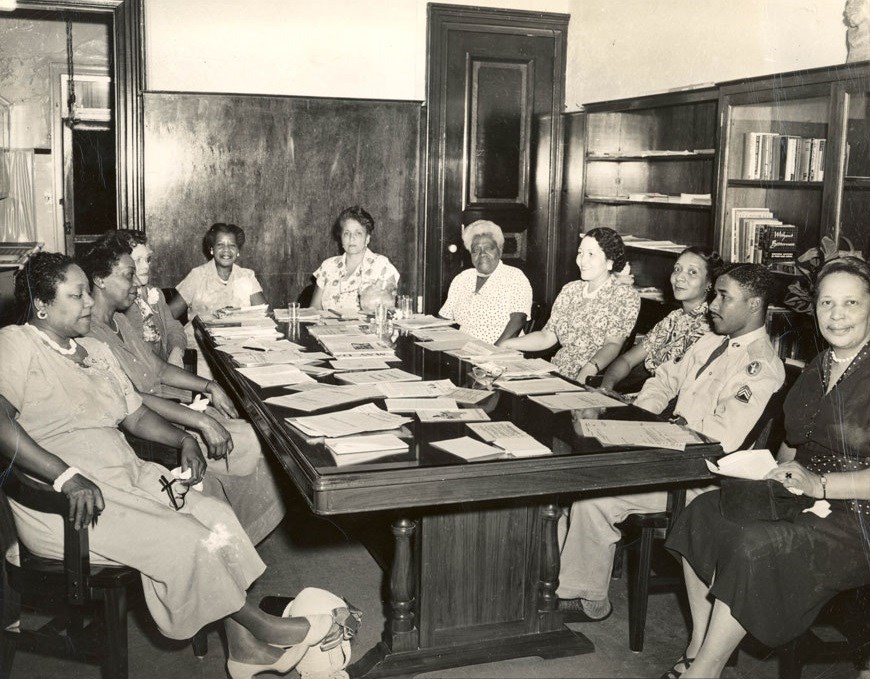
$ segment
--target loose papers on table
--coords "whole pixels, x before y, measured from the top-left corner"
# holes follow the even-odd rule
[[[264,366],[243,368],[239,368],[238,372],[257,384],[262,388],[286,385],[305,382],[313,382],[312,378],[301,371],[298,367],[290,365],[277,365],[273,366]]]
[[[344,382],[352,384],[385,383],[390,382],[421,381],[421,377],[397,368],[393,368],[387,370],[340,373],[336,374],[336,378]]]
[[[375,404],[366,404],[352,409],[319,415],[291,418],[286,418],[287,422],[309,436],[316,437],[339,437],[368,432],[397,429],[412,419],[381,410]]]
[[[445,398],[399,398],[393,399],[387,398],[384,404],[388,412],[415,412],[421,410],[457,410],[457,405],[453,399]]]
[[[684,450],[686,445],[700,442],[699,438],[690,430],[673,423],[661,422],[649,422],[620,420],[616,421],[610,420],[582,419],[578,421],[584,436],[597,438],[603,445],[628,446],[634,446],[680,450]]]
[[[325,439],[324,444],[331,454],[337,466],[344,466],[364,463],[384,457],[408,451],[409,444],[393,434],[377,434],[372,435],[351,436],[342,438]]]
[[[441,441],[431,442],[433,447],[440,449],[469,461],[485,459],[496,459],[504,455],[504,451],[482,442],[467,436]]]
[[[519,395],[548,394],[571,391],[584,391],[583,387],[569,382],[559,377],[533,379],[497,381],[495,385],[501,389]]]
[[[435,423],[484,421],[490,419],[486,412],[480,408],[476,408],[460,409],[462,408],[446,409],[417,410],[416,413],[421,423]]]
[[[573,392],[531,396],[530,400],[534,401],[554,412],[592,408],[625,406],[623,402],[599,392],[589,391],[577,391]]]
[[[438,397],[448,396],[451,392],[455,391],[455,387],[449,379],[441,380],[412,381],[404,382],[386,382],[377,384],[377,389],[387,398],[415,398]]]
[[[348,386],[324,386],[320,388],[302,391],[292,394],[288,394],[269,398],[264,401],[270,404],[306,412],[311,412],[365,400],[380,398],[380,393],[370,387],[350,385]]]

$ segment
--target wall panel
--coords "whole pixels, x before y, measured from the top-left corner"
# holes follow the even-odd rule
[[[239,263],[255,270],[271,305],[282,305],[299,295],[322,260],[341,251],[331,236],[331,226],[341,209],[358,202],[374,216],[376,225],[370,248],[389,257],[402,274],[402,290],[417,292],[421,108],[418,102],[376,101],[182,93],[148,93],[144,95],[145,121],[145,192],[146,228],[156,255],[154,282],[162,286],[175,285],[191,268],[206,261],[201,250],[202,235],[216,221],[234,222],[246,230],[247,242]]]

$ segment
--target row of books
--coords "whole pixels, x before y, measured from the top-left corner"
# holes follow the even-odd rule
[[[731,262],[759,263],[766,265],[794,261],[796,254],[796,246],[797,226],[789,224],[785,224],[774,216],[770,210],[765,208],[732,208],[731,218],[726,224],[726,232],[723,236],[723,249]]]
[[[775,133],[755,132],[745,133],[742,179],[780,180],[787,181],[824,181],[824,159],[826,138],[807,138],[791,135],[783,135]]]

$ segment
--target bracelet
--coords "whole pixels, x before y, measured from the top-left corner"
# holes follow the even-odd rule
[[[826,498],[826,491],[827,479],[826,477],[824,474],[820,475],[820,480],[822,488],[823,496],[822,494],[822,499],[825,500]]]
[[[75,475],[80,473],[79,469],[70,466],[55,479],[53,483],[53,489],[57,492],[61,492],[62,486]]]
[[[594,366],[596,370],[596,374],[598,374],[601,370],[601,369],[597,361],[593,360],[588,361],[588,363],[593,365]]]
[[[207,380],[206,384],[203,390],[201,390],[201,393],[208,394],[210,385],[213,383],[213,380]]]

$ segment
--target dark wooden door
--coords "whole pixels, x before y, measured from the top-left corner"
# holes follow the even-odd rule
[[[554,187],[558,185],[561,149],[557,127],[563,105],[565,40],[568,16],[551,14],[435,5],[430,5],[428,102],[429,146],[427,225],[424,289],[426,309],[435,313],[443,301],[452,278],[471,263],[461,241],[462,226],[479,219],[490,219],[501,226],[507,237],[502,261],[522,268],[531,281],[537,299],[550,299],[552,289],[557,197]]]

